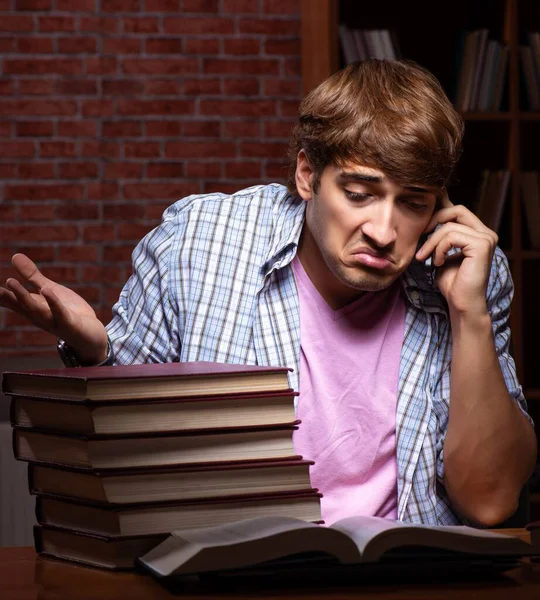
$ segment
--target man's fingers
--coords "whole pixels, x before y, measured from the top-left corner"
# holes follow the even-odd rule
[[[71,322],[71,317],[70,313],[56,295],[51,288],[46,287],[41,290],[41,295],[43,296],[47,303],[51,312],[54,324],[58,329],[65,329]]]
[[[14,293],[7,289],[0,286],[0,306],[7,308],[19,314],[24,315],[24,312],[21,308]]]
[[[12,258],[12,265],[19,276],[17,279],[31,283],[35,288],[39,290],[45,285],[50,282],[39,270],[36,264],[24,254],[15,254]]]

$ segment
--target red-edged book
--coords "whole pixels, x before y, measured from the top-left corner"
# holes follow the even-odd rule
[[[285,391],[289,389],[288,374],[291,368],[206,362],[175,362],[95,367],[67,368],[32,371],[5,371],[3,377],[2,390],[4,394],[34,397],[79,400],[100,400],[121,401],[148,398],[175,398],[187,396],[207,396],[217,394],[228,394]]]

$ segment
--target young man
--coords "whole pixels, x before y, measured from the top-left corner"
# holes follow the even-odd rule
[[[445,191],[460,153],[463,123],[432,75],[412,62],[371,60],[351,65],[329,78],[305,98],[291,143],[291,175],[288,188],[275,184],[253,187],[234,194],[191,195],[166,210],[162,223],[139,243],[133,254],[133,273],[115,306],[113,321],[105,328],[81,297],[45,278],[28,258],[18,255],[12,259],[17,279],[8,279],[0,302],[63,340],[61,350],[70,364],[115,364],[175,361],[209,361],[292,366],[291,387],[300,391],[297,410],[302,423],[294,438],[297,452],[315,461],[311,482],[323,492],[323,518],[329,523],[349,514],[367,514],[433,524],[473,523],[492,526],[511,515],[536,461],[536,439],[509,350],[509,311],[513,287],[505,255],[496,247],[498,237],[464,207],[452,205]],[[35,293],[28,293],[20,282],[34,284]]]

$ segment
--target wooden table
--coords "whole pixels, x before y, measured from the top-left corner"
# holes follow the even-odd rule
[[[136,600],[181,598],[185,600],[207,600],[219,598],[266,599],[319,599],[344,600],[348,599],[437,600],[459,599],[492,600],[532,600],[540,598],[540,564],[525,563],[520,567],[499,575],[481,579],[463,579],[444,581],[426,581],[420,572],[417,577],[418,581],[400,582],[384,580],[367,584],[360,578],[347,582],[334,581],[323,586],[307,579],[287,587],[261,584],[237,587],[219,587],[193,583],[171,593],[150,576],[133,573],[110,572],[78,566],[37,556],[33,548],[0,548],[0,599],[5,600],[100,600],[122,599]]]

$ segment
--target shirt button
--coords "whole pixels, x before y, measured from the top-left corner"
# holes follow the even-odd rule
[[[415,290],[411,292],[411,298],[414,302],[415,301],[419,300],[420,296],[419,292]]]

